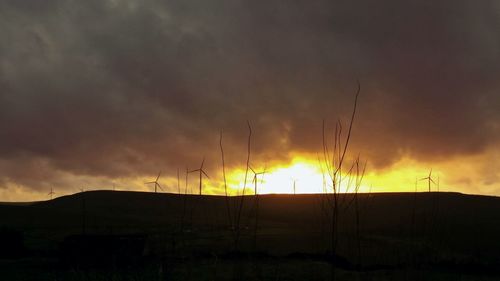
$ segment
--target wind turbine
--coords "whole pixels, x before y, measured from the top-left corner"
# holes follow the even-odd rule
[[[159,183],[158,181],[160,177],[161,173],[161,171],[160,171],[156,179],[154,180],[156,181],[147,182],[144,184],[154,184],[155,192],[156,194],[157,192],[157,188],[159,187],[163,192],[163,189]]]
[[[205,159],[204,157],[199,168],[200,169],[197,169],[189,171],[190,172],[188,173],[199,172],[199,195],[202,195],[202,176],[205,175],[208,179],[209,177],[205,171],[204,172],[203,167]]]
[[[49,193],[46,195],[50,195],[50,198],[52,201],[53,197],[53,196],[55,193],[53,190],[52,186],[51,189]]]
[[[259,175],[264,175],[266,171],[266,167],[262,172],[255,172],[255,170],[251,167],[249,167],[252,172],[254,175],[252,182],[254,183],[254,194],[257,195],[258,195],[257,183],[257,179]]]
[[[250,165],[249,168],[253,173],[254,175],[253,179],[254,187],[254,199],[255,217],[254,238],[254,250],[258,249],[257,248],[257,234],[258,230],[259,214],[259,205],[258,184],[258,176],[262,174],[262,179],[261,179],[263,182],[263,175],[264,175],[266,171],[266,167],[263,168],[265,169],[261,172],[256,172]]]
[[[427,180],[428,182],[428,190],[430,193],[431,189],[431,182],[435,184],[436,184],[432,178],[432,169],[431,169],[428,176],[420,179],[421,180]]]

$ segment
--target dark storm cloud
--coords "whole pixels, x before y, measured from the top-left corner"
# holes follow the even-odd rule
[[[335,121],[338,116],[348,117],[358,78],[363,83],[359,112],[355,129],[353,150],[359,151],[378,167],[383,167],[406,155],[422,160],[442,159],[454,155],[479,153],[498,143],[500,72],[500,5],[495,1],[435,1],[427,3],[420,1],[292,1],[138,1],[131,0],[86,1],[4,1],[0,3],[0,152],[4,168],[1,172],[3,179],[19,179],[18,167],[36,170],[37,160],[56,170],[82,175],[115,177],[141,175],[155,170],[197,165],[205,154],[213,169],[218,158],[218,131],[225,129],[225,141],[230,159],[244,160],[245,120],[251,120],[254,128],[255,158],[263,160],[287,157],[288,150],[314,152],[320,148],[322,118]],[[46,180],[41,174],[37,180]]]

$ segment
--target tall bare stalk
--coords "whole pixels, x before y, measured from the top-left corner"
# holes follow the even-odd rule
[[[177,182],[178,194],[181,194],[180,183],[180,172],[178,167],[177,170]]]
[[[254,235],[254,251],[257,251],[257,238],[258,234],[259,218],[259,196],[257,192],[255,194],[255,216]],[[257,182],[257,179],[256,180]]]
[[[188,167],[186,167],[185,178],[185,189],[183,201],[183,209],[181,219],[181,231],[183,234],[184,230],[185,217],[187,204],[188,183],[188,179],[189,171]]]
[[[219,142],[221,154],[222,166],[223,179],[224,183],[225,199],[226,204],[227,216],[230,228],[233,234],[233,236],[235,235],[234,231],[233,220],[231,215],[231,211],[229,199],[229,196],[227,188],[227,182],[225,168],[225,160],[223,146],[223,132],[221,129],[220,136],[220,140]]]
[[[250,165],[251,142],[252,130],[252,129],[249,121],[247,119],[247,124],[249,132],[248,138],[247,149],[247,157],[245,175],[244,179],[244,183],[242,192],[238,208],[238,211],[236,221],[236,225],[235,232],[236,230],[235,240],[235,244],[234,246],[235,250],[238,250],[238,245],[241,233],[240,224],[241,220],[241,216],[244,203],[245,193],[248,176],[248,173]]]
[[[356,174],[355,195],[354,193],[355,198],[355,202],[356,224],[356,233],[357,247],[358,261],[358,265],[362,264],[361,263],[361,242],[360,225],[360,221],[359,206],[358,199],[359,189],[361,185],[366,169],[366,161],[365,163],[361,171],[360,172],[359,161],[359,155],[356,161]]]
[[[418,178],[415,178],[415,187],[414,191],[412,211],[411,220],[411,237],[413,249],[412,247],[411,251],[413,255],[410,257],[412,263],[413,261],[414,265],[416,264],[416,260],[417,236],[416,213],[417,194],[418,188]]]
[[[344,179],[343,165],[344,165],[351,138],[353,126],[357,110],[358,97],[361,90],[361,86],[358,80],[358,86],[354,101],[354,104],[351,116],[347,133],[345,138],[345,142],[342,141],[342,124],[339,120],[335,126],[333,150],[330,159],[330,153],[327,142],[325,126],[325,122],[323,121],[322,131],[323,141],[323,154],[326,168],[331,180],[332,193],[333,201],[328,195],[326,197],[331,209],[331,243],[330,252],[334,261],[336,257],[338,237],[339,214],[340,210],[339,194],[341,191],[341,184]],[[335,279],[335,271],[332,266],[332,279]],[[359,186],[358,180],[356,180],[356,186]],[[359,172],[359,163],[357,169]],[[352,171],[353,165],[349,171]],[[357,195],[356,198],[355,196],[357,206]]]
[[[82,190],[81,194],[82,198],[82,234],[85,235],[86,235],[86,195],[83,189]]]
[[[266,167],[262,172],[256,172],[251,166],[250,169],[253,173],[254,175],[253,179],[254,187],[254,202],[255,222],[254,229],[253,242],[253,246],[255,253],[257,250],[257,236],[258,232],[259,214],[259,204],[258,183],[258,175],[262,175],[261,179],[261,183],[262,185],[264,179],[263,178],[266,171]]]

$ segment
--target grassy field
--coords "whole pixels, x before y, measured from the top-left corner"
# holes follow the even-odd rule
[[[235,232],[228,220],[227,207],[235,217],[241,197],[231,197],[226,205],[226,197],[107,191],[91,191],[30,204],[0,204],[0,232],[2,249],[7,249],[0,259],[0,270],[4,280],[331,280],[333,273],[336,280],[500,280],[500,198],[495,197],[466,195],[455,193],[400,193],[358,194],[359,225],[357,223],[352,194],[340,195],[339,200],[343,207],[339,213],[338,239],[335,259],[329,252],[331,244],[331,217],[325,195],[259,195],[259,225],[255,236],[255,205],[253,196],[245,197],[242,211],[239,244],[236,252],[234,240]],[[109,243],[131,243],[132,236],[145,243],[138,255],[126,249],[106,248]],[[99,260],[97,256],[109,258],[109,262],[91,263],[68,259],[68,251],[85,253],[91,260]],[[121,262],[128,255],[139,256]],[[68,237],[76,237],[71,244]]]

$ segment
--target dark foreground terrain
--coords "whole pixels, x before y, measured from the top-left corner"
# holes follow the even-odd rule
[[[321,195],[260,195],[258,203],[258,221],[256,226],[255,196],[245,196],[238,228],[237,220],[242,197],[205,196],[105,191],[91,191],[30,204],[0,204],[0,280],[332,280],[464,280],[500,280],[500,198],[449,193],[399,193],[340,195],[338,199],[338,226],[335,251],[332,251],[332,237],[331,198]]]

